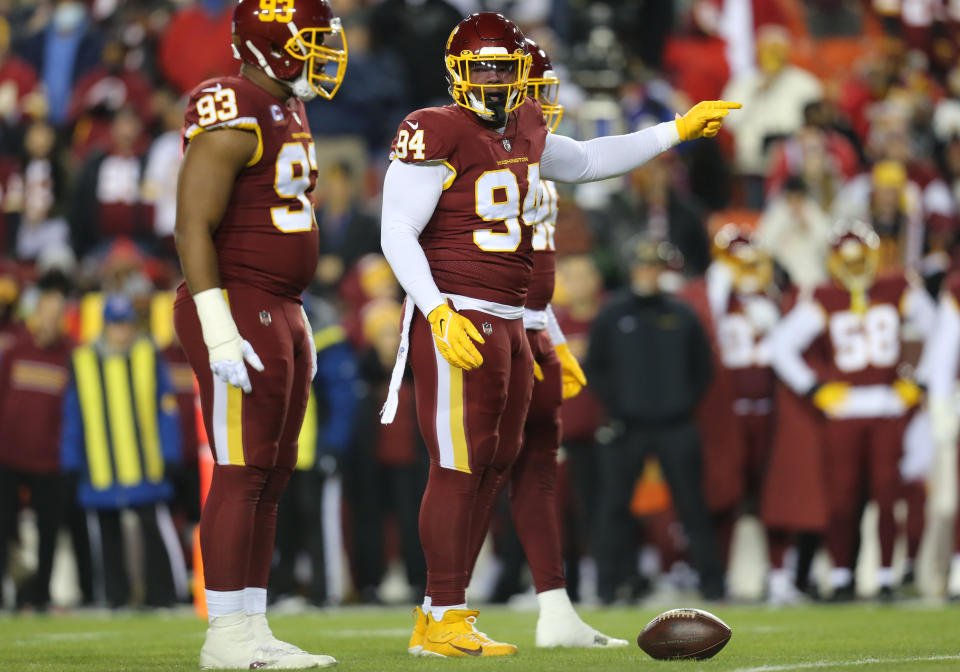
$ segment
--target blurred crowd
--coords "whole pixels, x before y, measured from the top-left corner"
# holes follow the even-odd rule
[[[349,38],[347,79],[334,100],[306,104],[321,169],[314,200],[321,241],[316,275],[304,302],[316,332],[319,370],[300,443],[298,470],[282,503],[270,599],[322,604],[420,598],[426,572],[417,537],[417,506],[426,480],[426,456],[418,433],[410,379],[403,383],[396,422],[382,427],[377,420],[397,350],[401,292],[379,250],[379,191],[395,127],[411,109],[449,102],[441,57],[448,32],[465,14],[480,9],[502,10],[545,48],[558,70],[565,113],[557,132],[581,139],[632,131],[672,118],[700,99],[743,102],[716,141],[689,142],[621,179],[560,189],[556,312],[573,352],[588,360],[591,330],[609,298],[636,284],[636,260],[623,257],[638,233],[657,248],[648,284],[695,307],[706,350],[677,356],[702,358],[686,408],[705,470],[700,497],[709,510],[708,546],[678,520],[688,521],[658,448],[631,474],[629,520],[618,521],[620,540],[602,536],[611,469],[600,449],[616,442],[618,414],[600,381],[564,406],[560,504],[570,593],[609,602],[642,598],[658,581],[695,586],[691,565],[725,571],[735,520],[759,513],[765,469],[731,477],[719,467],[746,435],[732,409],[703,411],[724,363],[704,293],[705,274],[724,260],[715,235],[731,221],[773,262],[776,303],[830,281],[826,264],[834,222],[856,218],[876,231],[881,270],[916,273],[932,301],[956,263],[960,184],[960,9],[945,0],[677,0],[658,2],[543,0],[331,0]],[[0,0],[0,570],[6,606],[46,609],[57,532],[69,530],[77,569],[76,603],[165,606],[187,599],[206,448],[197,422],[192,375],[172,330],[172,293],[181,279],[172,240],[185,93],[205,78],[237,71],[229,48],[231,3],[227,0]],[[123,384],[135,390],[126,421],[141,445],[103,488],[90,485],[89,425],[82,370],[86,356],[98,362],[106,386],[118,354],[131,363]],[[501,602],[527,590],[522,553],[505,510],[492,527],[492,569],[480,575],[482,597]],[[798,526],[799,588],[807,589],[809,560],[826,523]],[[141,380],[134,351],[157,363]],[[36,522],[37,542],[17,522],[21,512]],[[912,561],[924,525],[911,518]],[[651,385],[682,375],[661,366]],[[711,477],[730,485],[711,490]],[[776,424],[775,406],[763,411]]]

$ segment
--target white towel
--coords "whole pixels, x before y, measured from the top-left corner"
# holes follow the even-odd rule
[[[413,314],[417,309],[408,295],[404,301],[400,343],[388,390],[387,398],[380,412],[380,424],[391,424],[395,417],[398,405],[398,395],[406,365],[409,348],[409,335]]]

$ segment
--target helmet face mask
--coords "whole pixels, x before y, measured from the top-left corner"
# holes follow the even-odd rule
[[[285,51],[294,58],[304,62],[303,70],[296,81],[303,80],[314,94],[329,100],[335,95],[341,84],[345,75],[347,60],[347,41],[339,18],[332,18],[329,28],[304,28],[290,38],[284,46]],[[337,49],[324,45],[328,36],[340,41]],[[327,66],[332,66],[333,74],[327,74]],[[298,93],[294,84],[294,92],[298,97],[308,99]]]
[[[335,17],[327,0],[286,0],[279,3],[275,0],[241,0],[234,10],[233,31],[234,56],[264,72],[267,76],[288,86],[298,98],[309,100],[319,96],[329,100],[335,95],[345,75],[347,60],[347,41],[339,18]]]
[[[879,267],[879,238],[868,224],[861,222],[855,222],[848,225],[844,225],[835,233],[827,263],[828,271],[835,281],[850,291],[866,291],[873,283]]]
[[[472,14],[458,24],[451,33],[447,43],[445,63],[450,95],[458,105],[473,112],[483,119],[500,125],[506,122],[506,115],[519,107],[525,98],[531,60],[519,29],[502,15],[489,12]]]
[[[730,269],[734,289],[737,293],[746,295],[766,293],[773,283],[773,263],[769,254],[757,245],[753,237],[735,224],[729,223],[722,227],[713,238],[713,253],[716,259]]]
[[[548,130],[554,133],[564,113],[564,106],[558,103],[559,91],[559,79],[545,51],[532,39],[526,37],[527,50],[532,59],[531,69],[527,82],[527,95],[540,103]]]

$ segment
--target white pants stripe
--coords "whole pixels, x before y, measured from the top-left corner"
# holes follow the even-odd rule
[[[441,467],[455,469],[455,461],[453,441],[451,430],[450,403],[451,397],[450,364],[442,356],[434,343],[434,351],[437,369],[437,407],[435,417],[437,442]]]
[[[227,383],[214,375],[212,379],[213,385],[213,411],[212,415],[213,435],[213,440],[215,451],[215,459],[218,464],[225,465],[230,465],[228,446],[227,413],[227,406],[228,396]]]

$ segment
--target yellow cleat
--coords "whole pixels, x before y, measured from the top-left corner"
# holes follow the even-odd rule
[[[515,645],[497,642],[475,628],[478,611],[472,610],[451,609],[446,612],[443,619],[437,623],[431,615],[427,615],[427,625],[421,652],[421,656],[450,657],[481,656],[485,657],[515,655],[518,649]]]
[[[408,653],[413,656],[418,656],[422,655],[423,645],[427,629],[427,616],[423,611],[421,607],[417,606],[412,612],[415,617],[415,626],[408,645]]]

